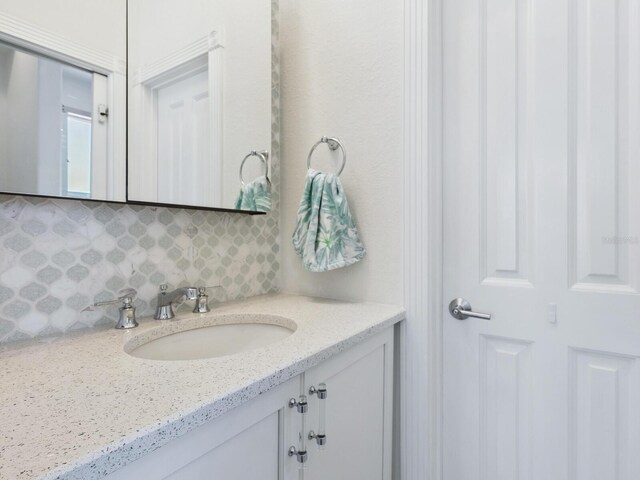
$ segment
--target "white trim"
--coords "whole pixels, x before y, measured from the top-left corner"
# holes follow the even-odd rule
[[[107,182],[107,197],[101,200],[126,201],[126,60],[115,55],[88,48],[82,44],[76,43],[64,37],[36,26],[19,18],[0,12],[0,39],[17,46],[106,76],[109,102],[107,163],[110,167]]]
[[[442,476],[442,280],[442,157],[441,153],[442,119],[442,50],[441,27],[442,0],[405,0],[405,103],[404,206],[405,216],[404,277],[407,320],[401,326],[401,422],[402,434],[400,452],[401,476],[403,480],[440,480]]]
[[[212,31],[209,35],[202,37],[159,60],[147,65],[140,67],[133,81],[133,85],[145,83],[157,86],[157,79],[178,68],[182,67],[215,50],[224,47],[220,42],[220,33],[217,31]],[[176,76],[172,74],[172,79]]]

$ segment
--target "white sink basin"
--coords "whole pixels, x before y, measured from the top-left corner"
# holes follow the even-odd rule
[[[269,345],[279,341],[293,334],[296,328],[295,322],[282,317],[267,315],[225,315],[214,317],[168,321],[165,325],[141,334],[128,342],[125,346],[125,351],[135,357],[153,360],[195,360],[237,354]]]

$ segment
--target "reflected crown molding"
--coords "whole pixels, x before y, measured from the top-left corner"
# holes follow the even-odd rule
[[[217,49],[224,48],[221,39],[221,31],[215,30],[207,35],[199,38],[193,42],[186,45],[172,53],[152,63],[140,67],[137,71],[133,73],[132,86],[136,86],[145,83],[155,83],[156,80],[168,72],[190,63]]]
[[[15,16],[0,12],[0,39],[13,44],[62,61],[106,75],[113,73],[121,75],[126,75],[126,60],[112,54],[89,48],[82,44],[70,40],[61,35],[42,28]]]

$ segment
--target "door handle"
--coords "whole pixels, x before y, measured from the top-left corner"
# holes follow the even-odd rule
[[[450,302],[449,307],[450,315],[459,320],[464,320],[470,317],[477,318],[485,320],[490,320],[492,315],[481,313],[473,312],[470,303],[466,300],[462,298],[456,298]]]

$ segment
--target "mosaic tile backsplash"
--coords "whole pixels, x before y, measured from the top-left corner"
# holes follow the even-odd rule
[[[224,289],[210,290],[211,301],[241,298],[277,290],[278,256],[278,226],[275,214],[256,216],[151,207],[4,196],[0,197],[0,343],[105,324],[116,324],[117,306],[81,313],[83,308],[94,302],[114,298],[121,289],[131,287],[138,291],[136,302],[138,317],[152,315],[160,283],[168,283],[170,287],[223,285]],[[183,308],[193,308],[190,303]]]

